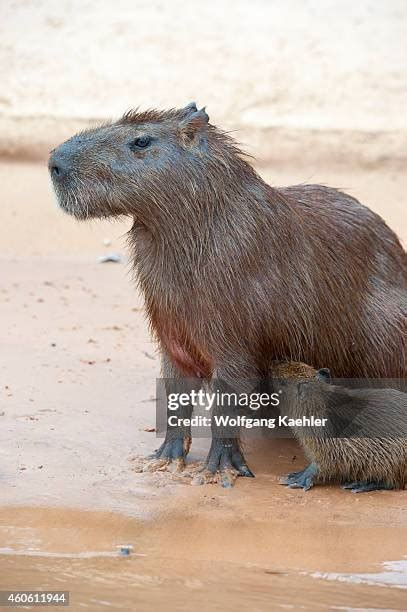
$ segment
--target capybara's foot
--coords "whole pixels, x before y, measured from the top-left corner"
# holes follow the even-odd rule
[[[145,458],[136,460],[134,470],[137,472],[146,472],[169,471],[176,473],[182,472],[185,466],[185,458],[189,451],[191,443],[191,436],[166,438],[161,446],[149,456]]]
[[[314,483],[314,479],[318,472],[317,466],[313,463],[310,463],[305,469],[301,471],[288,474],[287,476],[281,479],[280,483],[287,486],[291,488],[301,488],[306,491],[313,487]]]
[[[193,476],[191,484],[196,486],[197,485],[212,484],[219,483],[222,487],[227,488],[233,487],[236,480],[239,475],[237,471],[233,469],[228,469],[220,470],[213,472],[207,469],[205,464],[201,469],[197,470]]]
[[[343,484],[342,487],[344,489],[349,490],[353,493],[358,493],[374,491],[379,490],[390,490],[394,489],[394,486],[381,482],[371,482],[363,481],[361,482],[351,482]]]
[[[206,461],[199,471],[194,475],[191,484],[196,485],[215,483],[220,483],[222,487],[227,488],[232,487],[235,481],[238,476],[249,477],[254,477],[254,475],[248,467],[237,440],[233,439],[213,439]]]

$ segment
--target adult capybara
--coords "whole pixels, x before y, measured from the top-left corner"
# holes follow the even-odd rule
[[[162,375],[167,378],[186,377],[210,378],[214,372],[226,385],[236,386],[244,379],[266,376],[272,359],[287,359],[328,366],[335,377],[401,377],[405,376],[406,271],[406,256],[396,236],[379,216],[342,191],[316,184],[277,188],[265,184],[230,136],[209,123],[208,114],[193,103],[182,109],[126,113],[119,121],[78,134],[54,150],[48,164],[61,208],[78,219],[127,215],[135,220],[129,236],[135,274],[145,299],[149,321],[162,353]],[[211,472],[234,467],[242,475],[251,475],[236,438],[221,438],[215,430],[206,464]],[[181,465],[190,445],[190,431],[186,428],[169,428],[164,444],[155,452],[156,465],[175,462]],[[190,408],[183,409],[184,416],[190,416]]]
[[[290,474],[281,481],[292,488],[310,489],[315,482],[336,480],[342,482],[344,488],[357,492],[399,488],[404,489],[407,479],[407,393],[391,388],[361,388],[353,389],[327,383],[330,379],[329,370],[325,368],[317,370],[303,363],[280,362],[272,365],[270,375],[279,381],[283,391],[280,404],[281,412],[289,418],[295,436],[303,447],[310,463],[304,470]]]

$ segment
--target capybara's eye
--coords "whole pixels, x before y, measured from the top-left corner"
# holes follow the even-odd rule
[[[145,148],[149,145],[151,141],[151,137],[147,136],[141,136],[133,140],[130,144],[130,149],[134,151],[138,149]]]

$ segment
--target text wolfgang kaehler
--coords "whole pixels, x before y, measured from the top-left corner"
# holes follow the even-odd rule
[[[241,414],[222,414],[222,409],[228,408],[258,410],[262,408],[279,407],[281,391],[274,393],[229,393],[217,391],[211,392],[200,389],[187,392],[168,394],[167,401],[168,411],[174,411],[174,414],[169,414],[167,419],[169,427],[210,427],[214,424],[220,428],[226,427],[263,428],[273,429],[277,427],[324,427],[327,422],[327,418],[319,418],[312,416],[302,416],[298,418],[292,418],[288,415],[279,415],[275,417],[254,417]],[[212,414],[199,414],[189,417],[180,416],[175,412],[187,406],[198,407],[208,412],[212,410]],[[214,413],[217,407],[219,414]]]

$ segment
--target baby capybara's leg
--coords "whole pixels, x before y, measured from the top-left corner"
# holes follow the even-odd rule
[[[360,481],[355,482],[351,482],[343,484],[341,488],[349,490],[353,493],[369,492],[373,491],[382,490],[391,490],[395,488],[393,485],[384,482],[378,481]]]
[[[318,468],[315,463],[311,463],[303,470],[298,472],[294,472],[289,474],[281,479],[280,483],[287,486],[291,488],[301,488],[305,491],[309,490],[314,485],[314,481],[318,474]]]

